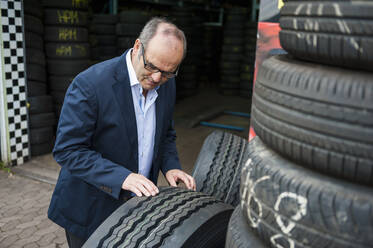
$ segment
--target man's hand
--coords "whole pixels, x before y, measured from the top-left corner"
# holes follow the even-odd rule
[[[144,196],[142,195],[149,196],[154,196],[159,193],[157,186],[153,184],[154,183],[142,175],[141,174],[131,173],[125,180],[122,185],[122,189],[127,190],[128,190],[134,193],[138,196]]]
[[[177,183],[180,179],[186,185],[188,189],[196,190],[196,184],[194,178],[181,170],[177,169],[168,170],[165,176],[170,185],[175,187],[177,186],[176,181]]]

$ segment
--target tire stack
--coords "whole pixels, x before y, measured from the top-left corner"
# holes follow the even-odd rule
[[[195,40],[196,24],[193,18],[190,17],[194,15],[190,9],[186,8],[175,8],[173,12],[173,20],[176,25],[182,30],[183,30],[187,40],[187,54],[180,67],[179,73],[176,79],[177,87],[177,99],[182,99],[186,97],[191,96],[196,94],[198,90],[198,83],[196,75],[199,59],[201,55],[198,51],[198,46],[200,46],[200,40]],[[197,31],[201,32],[200,27],[198,27]]]
[[[117,46],[116,29],[116,25],[118,21],[117,15],[103,14],[97,14],[93,16],[91,23],[90,30],[91,54],[91,59],[94,62],[98,62],[109,59],[114,58],[117,54]]]
[[[254,71],[255,58],[256,46],[257,23],[253,22],[246,22],[245,27],[245,40],[243,57],[241,66],[240,85],[240,96],[247,98],[251,98],[252,96],[253,79]]]
[[[41,3],[37,0],[24,0],[24,12],[26,56],[27,85],[28,101],[30,105],[29,110],[29,120],[31,152],[32,156],[42,155],[51,151],[54,143],[54,132],[53,127],[56,122],[55,113],[54,115],[53,108],[52,97],[47,95],[46,72],[45,65],[46,67],[43,39],[44,29],[42,20],[43,14]]]
[[[373,3],[369,1],[303,1],[287,0],[281,11],[280,25],[282,29],[280,36],[281,45],[290,54],[273,56],[263,62],[258,73],[254,91],[251,123],[257,135],[255,139],[249,143],[249,159],[242,170],[241,187],[241,211],[250,228],[246,228],[246,233],[253,230],[260,238],[264,244],[273,247],[336,247],[340,248],[355,247],[365,248],[372,247],[373,237],[373,157],[373,48],[373,32],[369,25],[373,20]],[[231,225],[228,230],[228,237],[230,231],[234,229]]]
[[[139,10],[133,9],[129,9],[131,10],[126,10],[122,11],[119,15],[119,22],[116,26],[116,33],[118,37],[117,42],[117,52],[119,56],[128,49],[133,47],[135,41],[139,36],[142,29],[146,23],[150,18],[147,12]]]
[[[59,117],[64,98],[65,93],[73,78],[79,73],[89,67],[90,49],[90,45],[88,41],[88,31],[87,27],[88,21],[88,0],[84,1],[58,0],[43,0],[44,10],[45,36],[45,49],[47,57],[48,79],[49,89],[55,105],[55,114]]]
[[[224,34],[221,58],[220,65],[220,72],[221,76],[220,81],[220,93],[226,95],[239,95],[240,85],[240,81],[241,65],[243,57],[244,46],[245,26],[242,24],[247,22],[247,9],[235,7],[228,10],[225,18],[224,27]]]
[[[216,63],[216,61],[220,61],[221,48],[221,44],[222,36],[221,27],[209,26],[205,26],[204,37],[203,41],[205,50],[204,64],[209,83],[211,85],[217,87],[217,82],[220,81],[219,77],[219,73],[217,73],[219,70],[219,63]]]

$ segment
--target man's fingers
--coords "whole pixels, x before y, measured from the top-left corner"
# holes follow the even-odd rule
[[[135,185],[133,185],[130,190],[131,191],[137,195],[135,196],[141,197],[142,195],[142,193],[137,189]]]
[[[148,192],[153,196],[157,194],[158,188],[149,180],[145,180],[141,183],[143,183],[143,185]]]
[[[152,195],[151,194],[145,187],[144,185],[140,183],[141,184],[138,184],[136,185],[138,190],[139,190],[144,194],[142,195],[148,196]]]

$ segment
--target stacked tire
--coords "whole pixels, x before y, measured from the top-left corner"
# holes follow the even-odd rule
[[[289,54],[274,56],[264,61],[258,72],[253,98],[252,117],[252,124],[257,136],[249,145],[249,159],[242,170],[241,185],[241,211],[251,228],[266,245],[273,247],[372,247],[373,238],[373,184],[373,75],[371,66],[373,62],[372,49],[373,33],[368,24],[373,20],[373,3],[369,1],[303,1],[287,0],[281,11],[280,25],[282,29],[280,36],[281,44]]]
[[[47,57],[48,79],[49,88],[54,102],[56,115],[59,116],[63,102],[65,93],[73,78],[79,73],[89,67],[90,49],[90,45],[88,41],[88,1],[54,0],[43,0],[44,7],[45,39],[45,49]]]
[[[246,22],[245,27],[245,35],[244,50],[241,67],[240,82],[240,96],[247,98],[251,98],[252,96],[253,79],[254,71],[255,58],[256,46],[257,23],[253,22]]]
[[[204,37],[203,42],[205,49],[204,65],[210,86],[214,86],[214,88],[217,88],[217,82],[219,82],[219,73],[217,73],[219,70],[219,63],[216,63],[216,61],[220,61],[221,47],[222,35],[222,31],[221,27],[211,26],[205,26]]]
[[[117,15],[103,14],[97,14],[93,16],[91,23],[90,30],[91,54],[91,58],[93,62],[97,62],[113,58],[117,55],[117,42],[116,33]]]
[[[235,7],[227,10],[224,26],[224,34],[221,58],[220,65],[220,93],[227,95],[239,95],[240,85],[240,81],[241,65],[243,57],[242,54],[244,50],[244,42],[245,26],[241,24],[247,22],[247,9]]]
[[[118,37],[117,42],[117,52],[119,56],[128,49],[133,47],[135,41],[139,36],[143,27],[150,18],[146,12],[140,10],[132,9],[122,11],[119,15],[119,22],[116,26],[116,33]]]
[[[186,8],[176,8],[173,12],[173,16],[175,24],[182,30],[184,31],[188,43],[187,53],[186,57],[182,63],[180,67],[179,73],[176,80],[177,86],[177,98],[181,99],[185,97],[191,96],[196,94],[198,90],[198,83],[196,75],[199,59],[202,53],[199,52],[196,43],[201,42],[195,39],[196,35],[196,24],[193,18],[190,17],[194,15],[190,9]],[[198,27],[199,32],[201,27]]]
[[[29,120],[31,152],[32,156],[42,155],[51,151],[54,143],[54,127],[56,120],[53,108],[52,97],[47,95],[46,72],[45,65],[46,67],[45,56],[43,46],[43,39],[44,29],[42,20],[43,14],[41,3],[37,0],[26,0],[24,3],[24,12],[26,56],[27,88],[28,101],[30,105],[29,110]]]

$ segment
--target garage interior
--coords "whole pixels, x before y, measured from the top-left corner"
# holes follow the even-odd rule
[[[132,45],[145,22],[152,16],[164,16],[176,23],[185,32],[188,42],[188,54],[182,64],[177,79],[177,99],[174,116],[179,156],[184,170],[191,173],[203,142],[210,133],[216,130],[230,132],[247,139],[249,131],[252,87],[256,42],[256,28],[259,3],[255,1],[163,1],[159,0],[123,1],[77,1],[79,15],[67,9],[54,9],[48,6],[48,1],[30,1],[24,0],[24,18],[28,101],[31,105],[29,113],[30,129],[30,138],[31,159],[23,165],[12,167],[13,172],[45,181],[54,182],[59,168],[51,154],[54,142],[56,126],[63,101],[64,93],[75,75],[90,65],[118,56]],[[65,28],[63,35],[53,39],[56,27]],[[70,63],[75,69],[64,71],[61,67],[65,68]],[[42,126],[38,125],[37,117],[43,117],[44,122]],[[164,178],[160,177],[159,185],[165,185]],[[42,105],[39,110],[31,107],[37,104]],[[75,31],[66,31],[67,29],[78,30],[77,37]],[[81,33],[89,33],[82,38]],[[37,43],[38,36],[43,40]],[[80,50],[73,50],[79,46]]]

